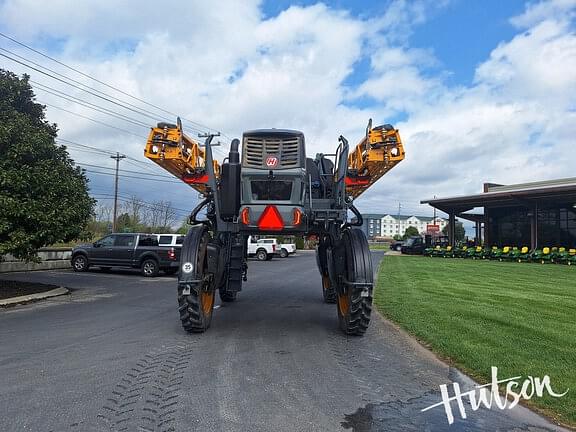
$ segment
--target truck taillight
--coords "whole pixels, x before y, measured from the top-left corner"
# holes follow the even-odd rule
[[[168,251],[168,258],[172,260],[176,260],[176,254],[174,248],[170,248]]]
[[[275,252],[276,250],[276,245],[274,244],[272,244],[272,251]]]
[[[250,221],[250,211],[249,207],[245,207],[241,212],[241,222],[245,225],[249,225]]]
[[[297,208],[294,208],[293,213],[293,225],[296,226],[301,224],[303,215],[301,210]]]

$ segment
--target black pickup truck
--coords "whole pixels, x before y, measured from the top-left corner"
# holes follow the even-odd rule
[[[179,268],[181,247],[168,247],[158,246],[158,239],[156,235],[132,233],[128,234],[111,234],[91,244],[85,244],[75,247],[72,252],[71,264],[74,271],[80,272],[87,271],[90,266],[96,266],[103,270],[108,270],[112,267],[128,267],[141,269],[142,276],[151,277],[156,277],[160,270],[167,274],[175,274]]]

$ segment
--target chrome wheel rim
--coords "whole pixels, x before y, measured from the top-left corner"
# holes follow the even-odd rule
[[[74,262],[74,265],[75,269],[79,270],[83,270],[85,266],[85,259],[83,258],[76,258]]]
[[[144,264],[144,273],[148,275],[153,273],[155,267],[153,263],[148,262]]]

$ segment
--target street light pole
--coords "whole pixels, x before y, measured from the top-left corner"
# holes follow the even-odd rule
[[[113,212],[113,232],[116,232],[117,228],[117,211],[118,189],[119,166],[119,164],[120,160],[127,157],[125,155],[121,155],[117,152],[118,153],[114,156],[110,156],[111,158],[116,160],[115,181],[114,207]]]

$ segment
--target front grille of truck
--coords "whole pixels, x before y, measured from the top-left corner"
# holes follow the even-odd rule
[[[299,167],[301,159],[300,154],[301,145],[298,137],[281,138],[273,137],[246,137],[244,141],[243,158],[243,166],[257,168],[262,168],[266,169],[265,162],[266,157],[270,155],[276,156],[279,160],[279,164],[277,168],[290,168]]]

